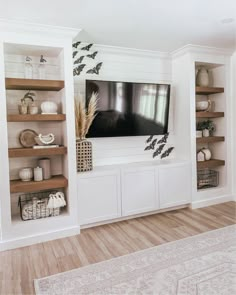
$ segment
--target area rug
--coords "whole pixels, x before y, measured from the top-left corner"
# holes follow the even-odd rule
[[[232,225],[227,227],[169,243],[116,258],[63,273],[35,280],[35,289],[37,295],[83,295],[87,294],[100,295],[122,295],[126,294],[139,295],[143,294],[154,295],[227,295],[236,294],[236,225]]]

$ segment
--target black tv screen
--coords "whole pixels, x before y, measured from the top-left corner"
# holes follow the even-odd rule
[[[167,133],[168,129],[169,102],[170,100],[170,85],[164,84],[150,84],[142,83],[120,82],[108,81],[86,80],[86,107],[93,92],[97,92],[99,97],[98,104],[98,112],[89,130],[87,137],[97,137],[138,136],[159,135]]]

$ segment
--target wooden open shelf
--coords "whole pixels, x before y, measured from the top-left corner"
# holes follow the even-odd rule
[[[63,155],[67,153],[67,147],[66,147],[62,146],[64,147],[45,148],[36,148],[38,149],[30,148],[12,148],[8,149],[8,152],[9,158],[22,157],[27,157],[44,156]]]
[[[224,117],[224,112],[208,112],[204,111],[206,112],[196,112],[196,118],[215,118]]]
[[[224,88],[222,87],[203,87],[197,86],[196,89],[196,94],[199,95],[208,95],[213,94],[222,93],[224,92]]]
[[[201,162],[197,162],[197,169],[200,169],[211,168],[219,166],[223,166],[225,165],[225,161],[224,160],[212,159],[210,160]]]
[[[25,122],[42,121],[65,121],[66,119],[66,115],[64,114],[39,114],[31,115],[29,114],[25,115],[15,114],[11,114],[7,116],[7,121],[10,122]]]
[[[31,192],[44,190],[51,189],[62,188],[67,187],[68,183],[68,180],[62,175],[58,175],[54,176],[50,179],[37,182],[33,181],[24,182],[20,180],[11,180],[10,183],[10,192],[12,193],[27,192]]]
[[[210,143],[221,142],[225,141],[225,137],[223,136],[210,136],[208,137],[204,137],[196,138],[196,142],[197,144],[206,143]]]
[[[6,89],[13,90],[31,90],[50,91],[59,91],[64,88],[64,81],[60,80],[49,80],[31,79],[11,78],[7,78],[6,77],[5,82]]]

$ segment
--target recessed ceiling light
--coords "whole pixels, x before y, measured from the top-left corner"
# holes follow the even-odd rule
[[[233,18],[225,18],[221,20],[221,23],[224,24],[228,24],[233,22],[236,20]]]

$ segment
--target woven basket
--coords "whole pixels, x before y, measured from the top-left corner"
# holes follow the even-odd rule
[[[93,169],[92,156],[92,143],[86,140],[76,140],[76,145],[77,163],[77,172],[83,172],[90,171]]]

